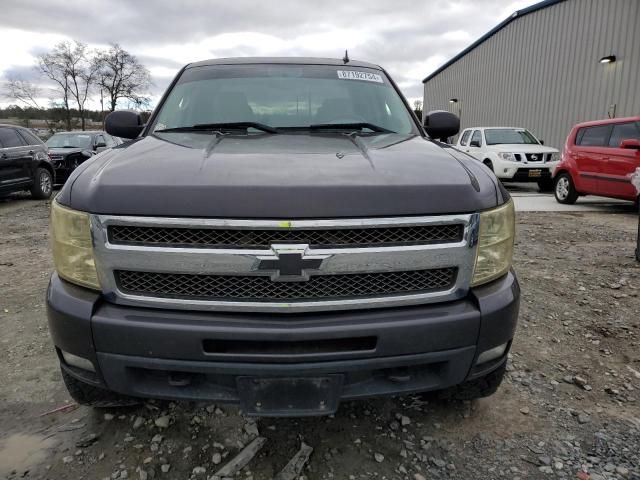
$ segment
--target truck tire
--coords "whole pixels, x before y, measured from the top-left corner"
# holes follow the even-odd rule
[[[506,361],[500,367],[483,377],[478,378],[444,390],[438,393],[438,398],[445,400],[460,400],[460,401],[477,399],[489,396],[496,392],[503,380],[506,369]]]
[[[53,182],[53,177],[51,173],[48,169],[42,167],[38,167],[35,171],[34,176],[34,181],[30,191],[33,198],[41,200],[42,199],[47,199],[51,196],[52,192]]]
[[[562,204],[574,204],[579,196],[576,190],[570,175],[567,173],[562,173],[556,177],[554,181],[554,194],[557,201]]]
[[[538,187],[540,192],[550,192],[554,190],[554,184],[553,180],[549,178],[550,179],[545,179],[537,181]]]
[[[90,385],[75,378],[70,375],[63,369],[61,369],[63,380],[70,395],[78,404],[98,408],[106,408],[123,407],[136,405],[142,403],[139,399],[122,395],[115,392]]]

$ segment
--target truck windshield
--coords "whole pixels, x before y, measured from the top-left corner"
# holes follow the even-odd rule
[[[523,129],[485,129],[485,137],[487,145],[506,144],[539,144],[538,140],[529,132]]]
[[[46,141],[46,145],[50,148],[87,148],[91,146],[91,136],[87,134],[80,134],[69,133],[67,134],[55,134]]]
[[[382,71],[363,67],[313,65],[258,64],[254,65],[222,65],[193,67],[184,71],[164,102],[151,129],[151,132],[174,129],[187,129],[194,126],[224,124],[246,124],[245,128],[251,128],[251,123],[278,130],[315,129],[329,125],[357,126],[364,130],[369,124],[371,132],[417,133],[414,123],[401,98]]]

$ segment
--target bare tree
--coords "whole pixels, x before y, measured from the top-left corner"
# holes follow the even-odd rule
[[[76,41],[73,46],[67,42],[58,45],[64,47],[61,51],[68,72],[70,89],[69,90],[71,96],[76,102],[81,121],[81,129],[85,131],[85,105],[96,78],[97,70],[95,63],[89,57],[89,53],[86,44]]]
[[[421,100],[417,99],[413,102],[414,111],[419,118],[423,117],[422,116],[422,109],[423,103]]]
[[[71,129],[70,101],[74,101],[77,107],[81,122],[81,129],[85,130],[85,105],[96,78],[97,66],[89,57],[89,52],[86,44],[76,41],[72,44],[68,42],[62,42],[55,46],[51,52],[38,56],[38,62],[40,71],[56,84],[61,94],[63,107],[67,113],[67,128]]]
[[[40,90],[37,85],[23,79],[14,77],[10,77],[5,83],[4,88],[4,96],[24,105],[28,107],[34,108],[43,112],[45,122],[49,130],[53,131],[52,125],[46,117],[43,106],[37,101],[41,94]]]
[[[65,112],[66,127],[69,131],[71,128],[71,114],[69,104],[69,81],[68,74],[61,55],[54,49],[54,51],[46,54],[39,55],[37,59],[39,71],[55,84],[61,99],[61,105]]]
[[[127,99],[139,108],[149,104],[149,98],[145,95],[151,84],[151,78],[149,70],[134,56],[116,44],[112,44],[108,50],[100,52],[96,55],[95,62],[97,66],[97,81],[102,91],[106,96],[109,110],[114,111],[119,99]]]
[[[39,109],[43,108],[38,103],[37,99],[40,94],[39,88],[34,84],[20,78],[11,77],[5,82],[4,89],[4,96],[14,100],[25,105]]]

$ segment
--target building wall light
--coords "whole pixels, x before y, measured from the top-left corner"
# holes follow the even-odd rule
[[[616,60],[616,56],[614,55],[611,55],[603,57],[598,61],[603,64],[614,63]]]
[[[458,99],[456,98],[451,98],[449,101],[449,103],[456,104],[454,103],[458,103]]]

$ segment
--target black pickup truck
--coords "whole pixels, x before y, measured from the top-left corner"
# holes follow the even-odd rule
[[[77,167],[52,204],[52,244],[55,267],[47,295],[49,325],[68,391],[79,403],[96,406],[126,405],[150,398],[236,402],[249,415],[320,415],[333,413],[342,399],[438,390],[457,399],[491,395],[501,382],[518,315],[519,285],[511,267],[515,225],[513,200],[487,168],[440,140],[457,134],[460,121],[448,112],[430,112],[422,125],[383,68],[364,62],[303,58],[241,58],[204,61],[187,65],[176,76],[146,125],[135,112],[113,112],[105,121],[108,134],[135,140],[98,154]]]

